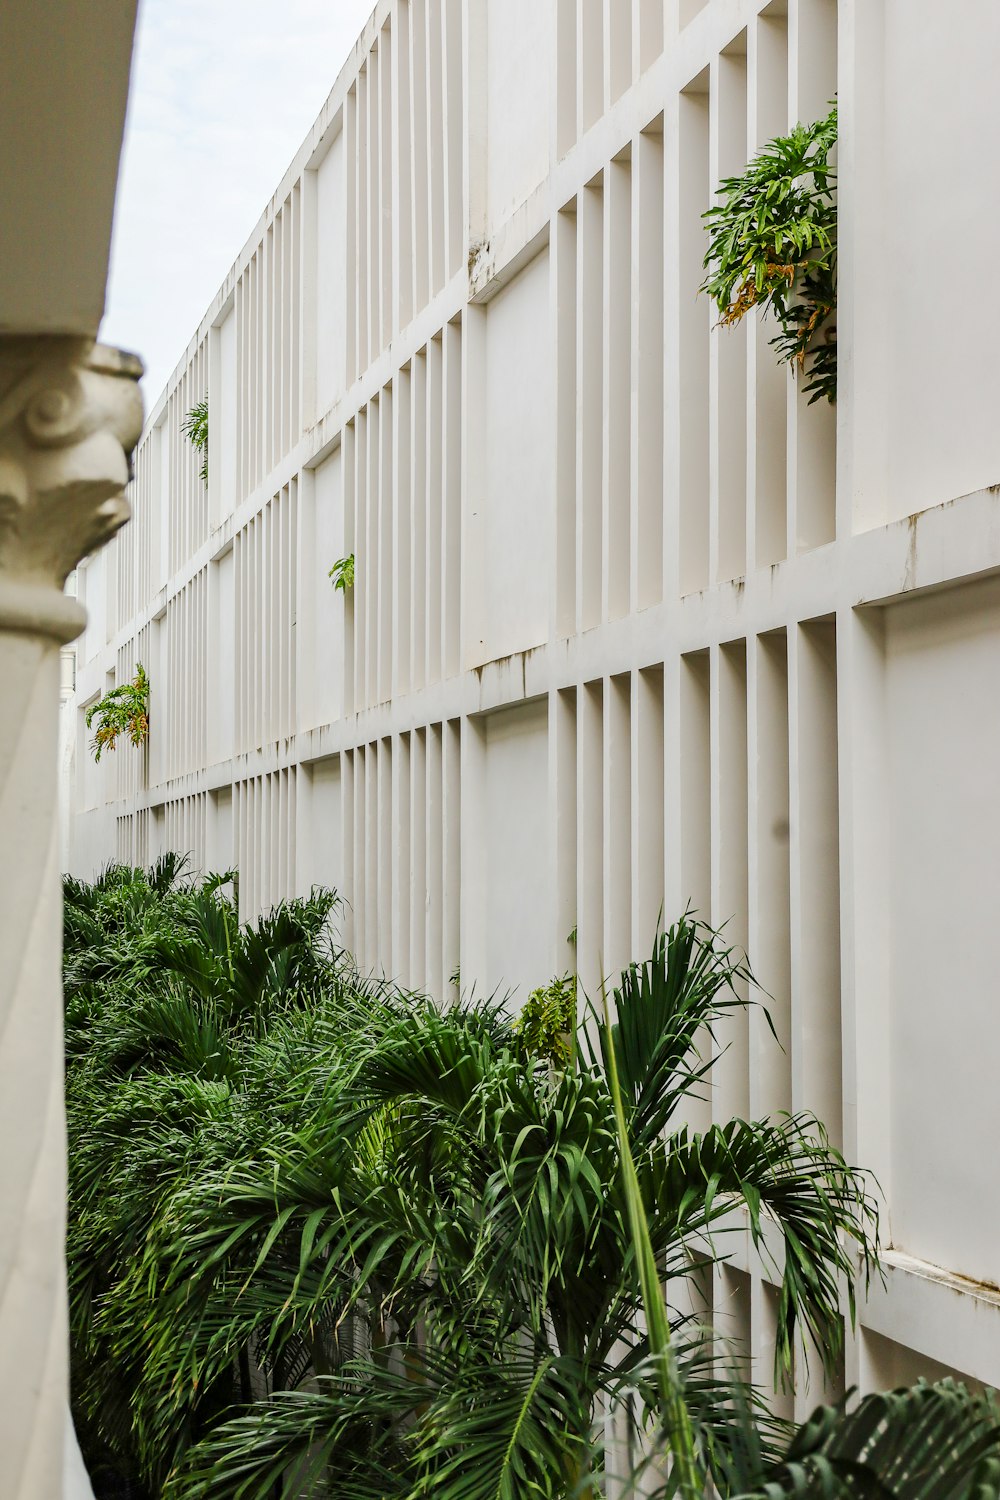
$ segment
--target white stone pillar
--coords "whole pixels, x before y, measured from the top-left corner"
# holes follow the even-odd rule
[[[0,1495],[5,1500],[51,1500],[90,1493],[67,1460],[68,1356],[64,1258],[65,1160],[61,978],[61,897],[58,852],[57,775],[60,647],[79,634],[86,620],[82,607],[61,592],[66,577],[79,560],[105,542],[127,520],[128,457],[139,436],[142,414],[139,360],[84,340],[60,337],[0,337]]]

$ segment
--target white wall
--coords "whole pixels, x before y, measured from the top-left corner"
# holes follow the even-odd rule
[[[207,842],[205,867],[209,872],[222,873],[232,867],[234,858],[233,831],[232,787],[221,787],[211,794],[208,815]]]
[[[858,442],[868,450],[872,473],[863,497],[864,521],[872,525],[938,504],[942,494],[959,495],[1000,481],[1000,440],[995,419],[995,350],[1000,333],[1000,308],[984,287],[968,296],[948,296],[942,276],[956,245],[972,245],[995,234],[998,220],[989,187],[1000,150],[1000,120],[992,106],[993,62],[1000,44],[1000,10],[985,3],[967,3],[949,10],[930,0],[884,0],[858,21],[865,29],[856,85],[878,109],[865,119],[857,156],[859,205],[868,217],[869,253],[877,254],[886,270],[878,303],[866,303],[857,332],[858,379],[870,382],[868,402],[859,406]]]
[[[518,1009],[530,991],[551,979],[552,879],[544,837],[549,813],[547,722],[547,701],[543,699],[489,714],[473,730],[478,742],[477,813],[474,837],[467,839],[463,875],[469,918],[463,937],[463,986],[481,993],[510,994],[513,1006]]]
[[[209,689],[208,696],[209,716],[208,758],[212,762],[227,758],[234,742],[235,720],[235,665],[232,632],[228,625],[233,619],[235,603],[235,550],[230,546],[212,565],[210,575],[209,628],[214,648],[208,657]]]
[[[554,515],[554,466],[550,439],[552,422],[552,377],[548,330],[549,256],[543,252],[488,304],[486,319],[486,358],[484,484],[485,525],[480,528],[483,549],[482,644],[473,655],[481,663],[541,644],[548,637],[550,580],[552,572]]]
[[[346,310],[347,289],[343,226],[346,215],[346,197],[344,163],[344,136],[340,131],[316,170],[317,223],[316,302],[316,321],[315,325],[317,412],[324,412],[342,389],[345,376]]]
[[[343,654],[331,649],[332,642],[343,638],[345,597],[328,576],[333,563],[345,556],[343,473],[342,452],[339,448],[311,474],[312,493],[302,508],[303,526],[311,529],[303,539],[303,585],[298,624],[298,642],[303,698],[301,722],[316,726],[339,718],[343,710]]]
[[[487,6],[487,98],[488,218],[491,225],[501,225],[543,181],[548,170],[550,115],[554,78],[551,62],[555,30],[555,0],[505,0],[504,4]]]
[[[219,464],[216,493],[219,519],[231,513],[236,501],[237,467],[237,452],[236,317],[231,309],[221,325],[219,337],[219,358],[220,372],[217,412],[211,435],[213,442],[218,444]]]
[[[994,460],[999,383],[988,276],[970,282],[961,249],[992,244],[997,12],[992,0],[969,0],[957,17],[923,0],[729,0],[488,5],[419,6],[380,0],[370,49],[346,68],[155,410],[138,456],[134,521],[84,579],[92,623],[80,652],[78,710],[137,658],[156,663],[148,776],[125,747],[95,769],[79,743],[73,869],[178,846],[213,864],[231,847],[247,916],[319,880],[342,890],[344,937],[362,965],[444,998],[458,966],[463,987],[534,986],[577,963],[584,983],[648,950],[658,911],[670,921],[689,901],[750,953],[783,1047],[755,1013],[729,1025],[714,1087],[696,1122],[788,1108],[817,1110],[849,1157],[875,1169],[887,1193],[891,1275],[863,1309],[844,1379],[866,1385],[945,1366],[1000,1384],[1000,1315],[993,1294],[1000,1185],[992,1162],[997,801],[1000,515]],[[840,382],[837,409],[807,406],[755,321],[726,332],[699,295],[705,211],[719,177],[796,118],[816,116],[835,93],[840,103]],[[775,1291],[758,1263],[744,1258],[717,1280],[715,1306],[769,1363]],[[205,492],[179,423],[206,387],[221,405],[217,477]],[[326,577],[333,561],[354,552],[357,583],[345,597]]]
[[[1000,1162],[982,1111],[995,1086],[995,1061],[1000,1052],[1000,1013],[995,1000],[1000,947],[995,916],[1000,906],[1000,782],[1000,698],[988,688],[1000,653],[1000,586],[991,580],[893,607],[887,612],[886,667],[891,846],[886,904],[891,923],[892,973],[892,1112],[893,1242],[909,1253],[981,1281],[995,1280],[997,1243],[1000,1238]]]
[[[343,815],[340,758],[333,757],[327,760],[318,761],[305,768],[303,796],[300,803],[300,854],[299,887],[305,893],[315,885],[343,892]]]

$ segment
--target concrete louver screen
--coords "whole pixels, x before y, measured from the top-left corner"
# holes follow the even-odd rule
[[[961,159],[963,183],[989,182],[1000,146],[988,62],[1000,44],[995,6],[975,0],[957,21],[926,0],[902,7],[857,0],[553,1],[384,0],[151,418],[139,450],[132,525],[82,572],[91,621],[78,668],[78,708],[143,661],[152,682],[151,744],[91,763],[78,726],[71,859],[76,872],[181,847],[204,869],[238,864],[245,915],[321,881],[345,895],[344,937],[362,963],[445,997],[452,986],[525,990],[576,966],[585,985],[649,950],[657,916],[692,904],[751,954],[784,1049],[775,1048],[757,1011],[730,1027],[713,1094],[695,1121],[810,1107],[887,1192],[893,1245],[888,1290],[873,1292],[847,1356],[845,1382],[889,1386],[946,1368],[1000,1384],[998,1311],[980,1282],[996,1282],[1000,1169],[984,1149],[1000,1031],[988,939],[1000,895],[997,779],[1000,631],[1000,512],[992,303],[973,338],[955,305],[926,332],[927,296],[951,250],[918,209],[912,141],[968,231],[988,236],[990,208],[964,200],[945,163]],[[723,331],[698,287],[714,185],[792,122],[817,118],[841,102],[839,404],[807,404],[755,318]],[[738,1258],[704,1287],[706,1308],[769,1368],[777,1296],[766,1268]],[[207,392],[211,422],[207,488],[180,423]],[[937,87],[953,102],[927,141],[925,110]],[[354,588],[336,591],[328,569],[353,555]],[[816,1384],[793,1399],[800,1414],[817,1400]]]

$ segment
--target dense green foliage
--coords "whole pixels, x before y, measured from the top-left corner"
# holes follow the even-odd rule
[[[99,762],[104,749],[115,750],[118,736],[126,735],[133,746],[139,746],[147,740],[149,731],[149,680],[141,663],[137,663],[134,679],[111,690],[103,697],[88,707],[85,714],[85,725],[89,730],[96,718],[97,726],[91,745],[95,760]]]
[[[209,426],[208,399],[206,395],[188,411],[183,420],[181,429],[194,448],[203,457],[199,469],[199,476],[203,484],[208,485],[208,448]]]
[[[330,569],[328,575],[333,582],[335,589],[345,593],[354,586],[355,578],[355,555],[352,553],[337,560]]]
[[[696,1468],[729,1496],[770,1483],[773,1495],[802,1492],[802,1473],[757,1394],[727,1373],[708,1334],[678,1313],[683,1285],[742,1222],[764,1256],[778,1249],[778,1367],[787,1375],[799,1329],[832,1362],[842,1341],[841,1291],[874,1266],[876,1217],[861,1176],[846,1166],[810,1117],[724,1124],[697,1135],[681,1123],[686,1097],[703,1086],[711,1065],[694,1048],[740,1000],[743,964],[708,931],[685,919],[657,940],[651,959],[622,973],[608,1019],[590,1010],[576,1031],[572,1065],[532,1046],[496,999],[444,1008],[362,976],[328,936],[333,897],[320,892],[240,927],[226,876],[186,885],[176,859],[147,872],[112,868],[94,885],[66,881],[67,1086],[71,1173],[69,1246],[75,1412],[90,1465],[135,1478],[164,1500],[321,1496],[347,1500],[497,1500],[601,1494],[606,1457],[594,1434],[601,1403],[616,1403],[642,1445],[665,1423],[659,1325],[643,1316],[652,1274],[668,1286],[671,1390],[681,1395]],[[990,1452],[991,1414],[956,1396],[954,1429]],[[819,1474],[843,1421],[836,1412],[808,1450]]]
[[[294,1118],[295,1100],[284,1098],[288,1061],[270,1072],[268,1058],[270,1031],[286,1022],[287,1045],[308,1051],[313,1005],[338,987],[336,960],[323,936],[332,898],[327,895],[281,908],[253,928],[239,927],[235,902],[223,892],[231,877],[221,876],[197,887],[180,884],[183,862],[169,856],[148,873],[112,866],[94,886],[66,879],[64,980],[66,996],[67,1102],[70,1141],[69,1255],[75,1406],[89,1457],[131,1475],[161,1473],[153,1400],[147,1403],[145,1376],[154,1346],[144,1337],[149,1314],[142,1256],[175,1196],[206,1170],[262,1149],[272,1127]],[[225,1370],[179,1411],[177,1442],[187,1442],[214,1413],[243,1397],[236,1370]]]
[[[757,1500],[890,1500],[996,1500],[1000,1492],[1000,1419],[992,1395],[978,1397],[951,1380],[867,1396],[849,1413],[846,1401],[817,1408],[775,1457],[761,1440],[761,1423],[742,1389],[734,1389],[733,1400],[742,1417],[733,1425],[740,1439],[716,1450],[714,1465],[700,1453],[662,1294],[650,1222],[636,1170],[614,1043],[608,1048],[609,1081],[615,1109],[622,1177],[649,1336],[648,1387],[659,1408],[654,1408],[653,1436],[644,1458],[631,1468],[629,1489],[651,1500],[698,1500],[710,1494]],[[648,1482],[662,1476],[659,1487]],[[605,996],[605,1023],[610,1024]]]
[[[529,1056],[548,1059],[555,1065],[568,1068],[573,1060],[573,1042],[575,1037],[577,1020],[577,992],[576,979],[571,975],[567,974],[553,979],[547,986],[540,987],[530,992],[512,1027]]]
[[[739,176],[723,179],[718,188],[719,202],[704,215],[710,236],[704,264],[708,273],[702,287],[715,301],[723,327],[735,325],[756,304],[773,315],[780,329],[772,342],[783,361],[809,376],[803,388],[813,401],[823,398],[835,403],[837,363],[836,326],[837,228],[836,173],[829,159],[837,140],[837,109],[835,104],[825,118],[809,125],[796,125],[789,135],[769,142]]]

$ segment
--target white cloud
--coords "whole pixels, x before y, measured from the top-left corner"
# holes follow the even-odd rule
[[[144,385],[148,407],[157,399],[203,315],[309,129],[372,11],[372,0],[142,0],[114,232],[103,340],[141,353],[148,369]]]

